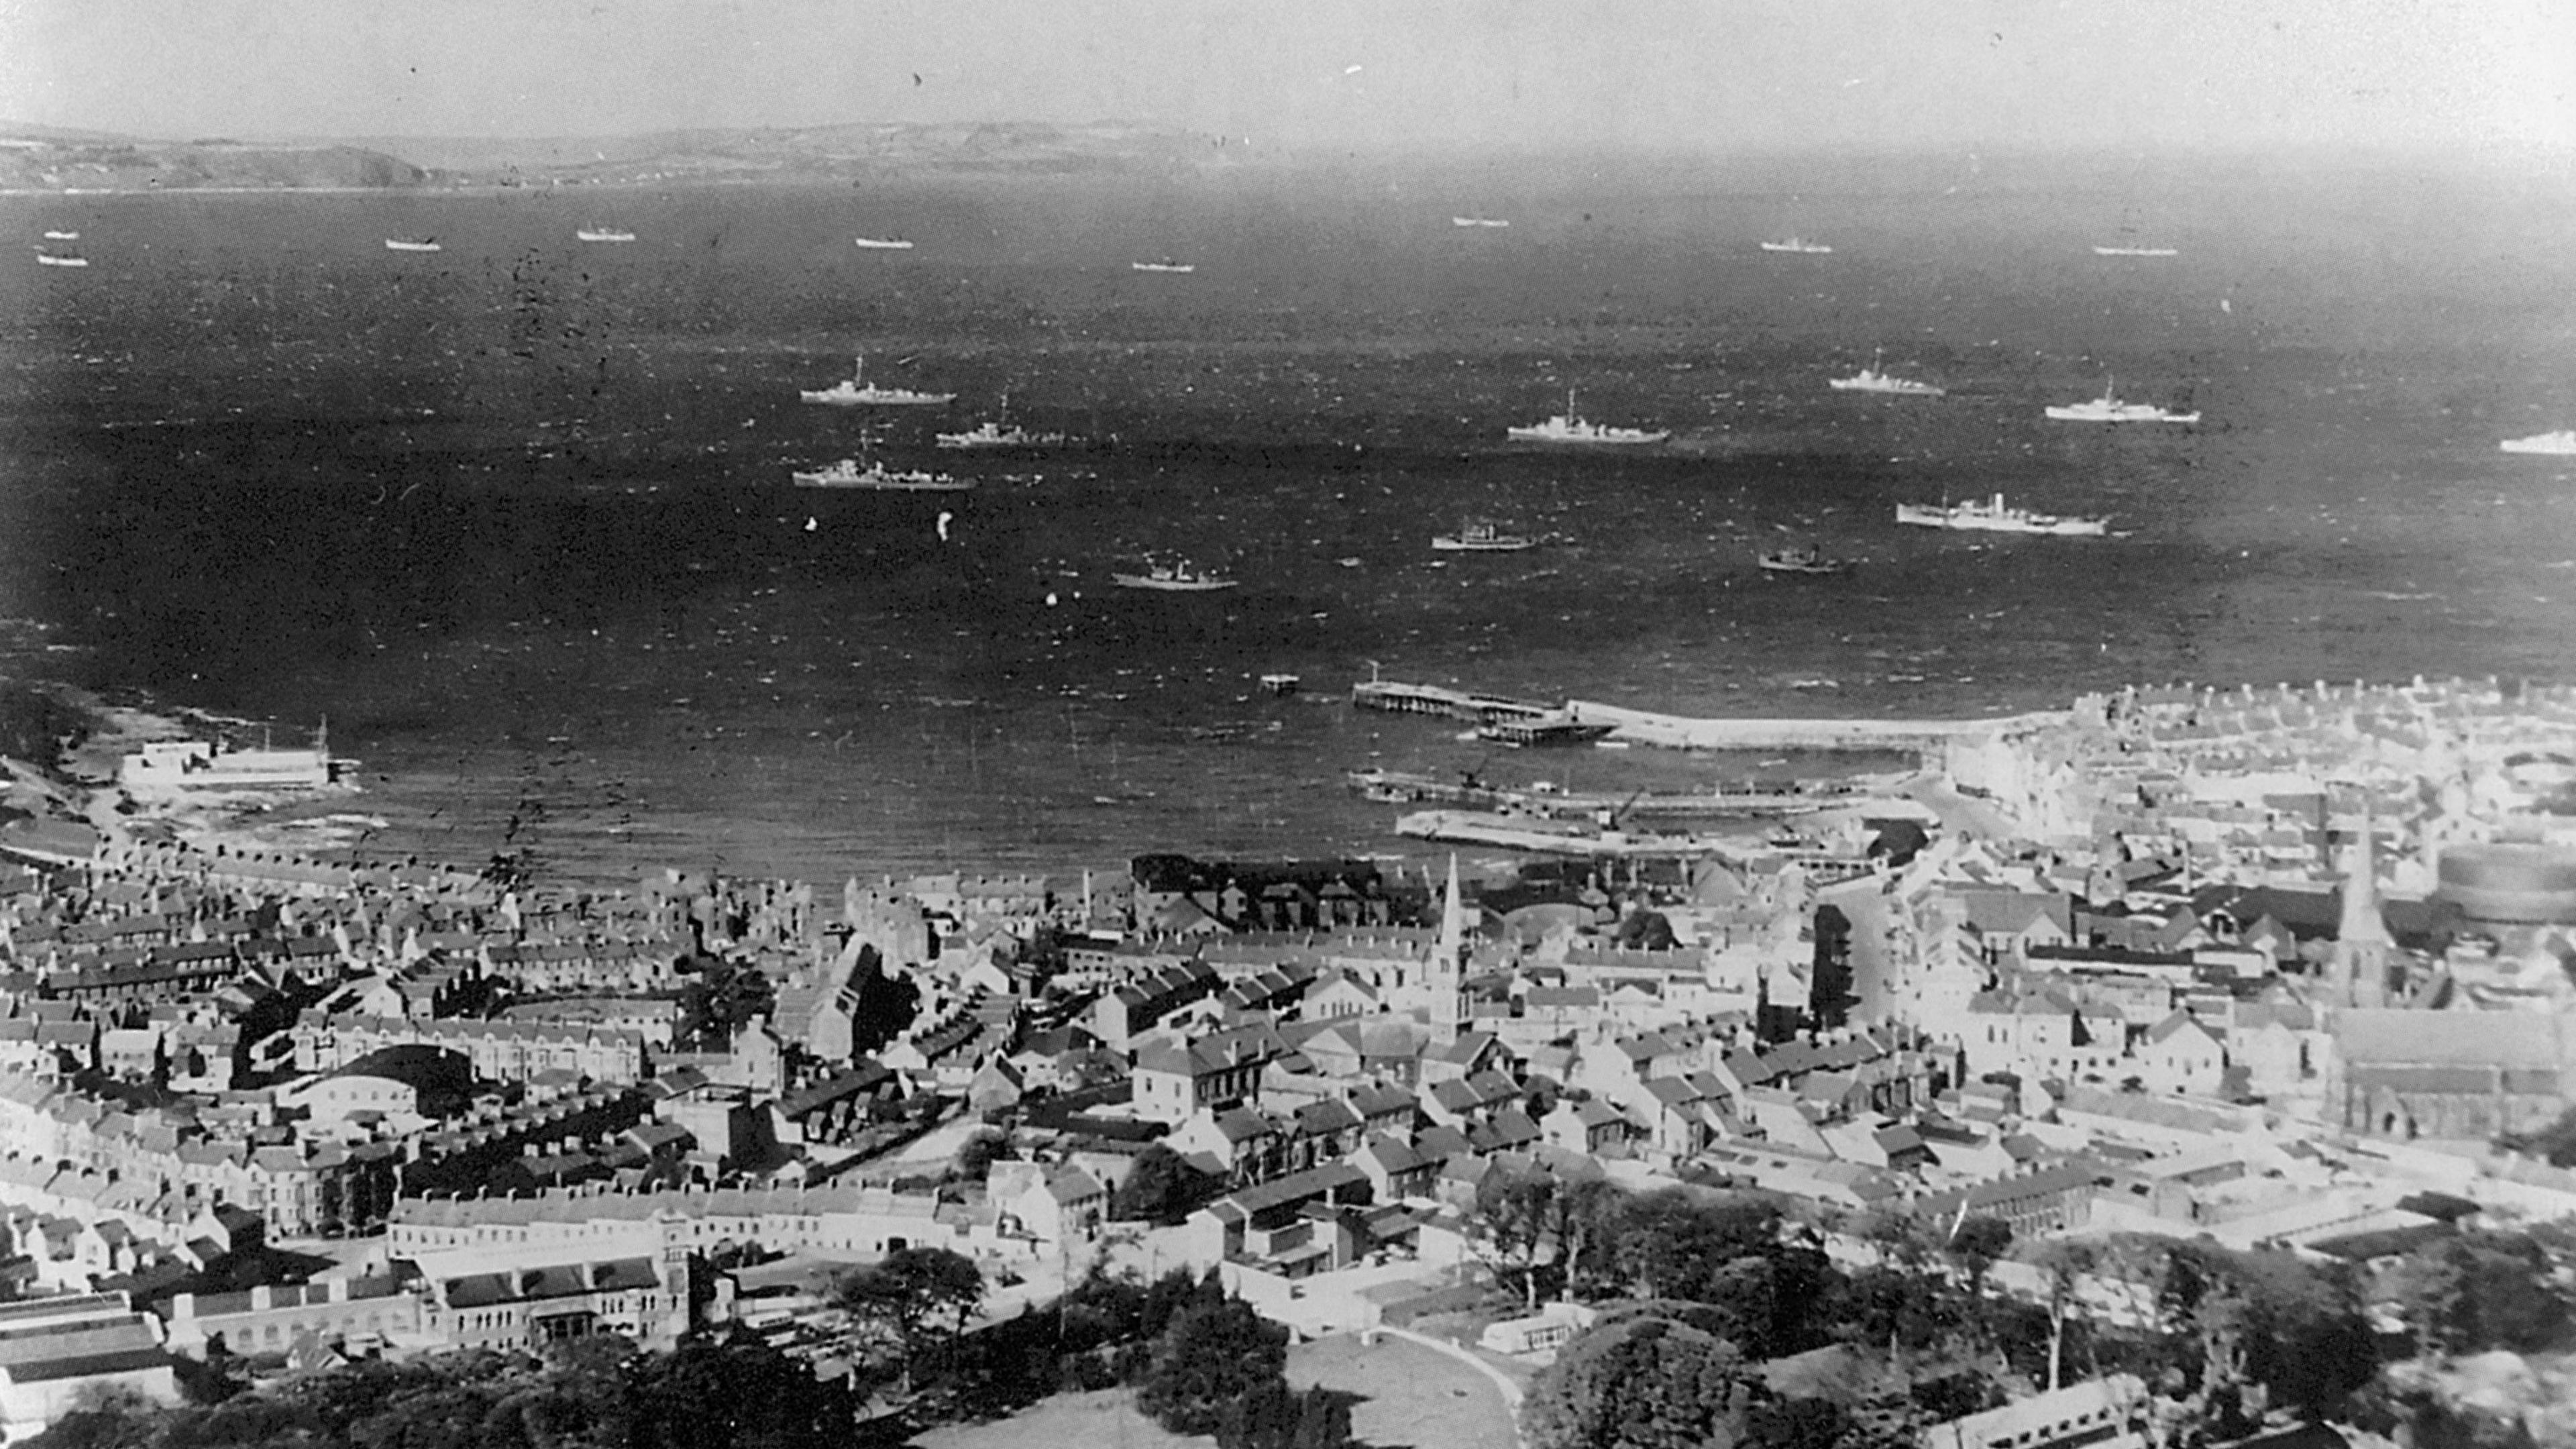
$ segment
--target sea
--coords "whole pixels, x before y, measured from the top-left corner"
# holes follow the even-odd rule
[[[2120,156],[1318,162],[1173,174],[949,175],[854,183],[0,197],[0,399],[0,668],[292,742],[324,723],[361,790],[324,806],[360,852],[475,862],[521,850],[557,879],[608,883],[672,865],[826,880],[923,870],[1112,870],[1133,853],[1428,858],[1341,777],[1369,764],[1614,790],[1818,776],[1852,761],[1604,750],[1497,752],[1442,722],[1353,711],[1349,684],[1374,676],[1703,715],[2003,715],[2130,683],[2566,676],[2576,633],[2576,460],[2500,454],[2498,440],[2576,423],[2576,190],[2562,168]],[[2112,519],[2103,539],[2010,538],[1899,528],[1895,505],[2002,495],[2015,505]],[[788,474],[858,452],[976,477],[967,494],[814,493]],[[1566,409],[1675,433],[1653,449],[1574,451],[1508,445],[1503,429]],[[1085,441],[1040,454],[934,452],[930,433],[1007,415]],[[805,406],[864,353],[872,380],[958,394],[938,410]],[[2041,416],[2104,391],[2202,412],[2198,426],[2080,426]],[[1110,574],[1171,554],[1231,572],[1240,588],[1190,596],[1115,588]],[[1543,540],[1524,554],[1434,554],[1429,539],[1474,518]],[[1827,388],[1872,358],[1947,395],[1889,399]],[[1765,575],[1761,550],[1811,542],[1854,567],[1832,579]],[[86,270],[34,265],[44,230],[77,230]],[[2173,247],[2170,257],[2099,257],[2095,245]],[[1830,254],[1762,251],[1794,232]]]

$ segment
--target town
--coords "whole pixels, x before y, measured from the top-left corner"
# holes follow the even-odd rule
[[[327,754],[161,745],[128,758],[123,784],[15,763],[0,863],[0,1420],[10,1442],[109,1415],[221,1414],[366,1363],[432,1363],[461,1350],[537,1356],[598,1339],[662,1360],[718,1342],[796,1370],[771,1398],[889,1436],[1124,1383],[1166,1428],[1243,1444],[1347,1442],[1349,1407],[1275,1388],[1280,1343],[1431,1352],[1468,1369],[1531,1446],[1622,1442],[1601,1426],[1655,1419],[1672,1442],[2005,1446],[2246,1441],[2311,1421],[2392,1437],[2489,1416],[2540,1443],[2572,1442],[2576,1373],[2516,1358],[2522,1395],[2462,1386],[2479,1356],[2558,1347],[2576,1290],[2576,690],[2489,680],[2135,690],[1919,742],[1925,769],[1908,791],[1828,800],[1830,824],[1787,843],[1680,857],[1214,861],[1161,853],[1039,876],[937,872],[834,884],[734,879],[682,865],[605,893],[456,864],[281,853],[109,807],[135,794],[328,777]],[[1158,1377],[1194,1343],[1225,1349],[1243,1383],[1192,1397]],[[1664,1379],[1735,1386],[1697,1397],[1639,1387]]]

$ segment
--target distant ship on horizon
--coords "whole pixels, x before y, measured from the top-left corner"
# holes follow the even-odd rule
[[[1958,530],[2061,536],[2101,536],[2107,533],[2107,519],[2059,516],[2006,507],[2002,493],[1995,493],[1989,501],[1973,501],[1943,505],[1897,504],[1896,521],[1901,524]]]
[[[2106,379],[2106,390],[2100,398],[2073,405],[2053,405],[2045,408],[2045,416],[2050,420],[2115,423],[2152,422],[2185,424],[2198,423],[2201,414],[2196,410],[2183,414],[2150,404],[2128,403],[2117,397],[2113,380]]]
[[[917,470],[897,472],[886,469],[881,463],[845,458],[821,470],[792,472],[793,483],[800,488],[868,491],[961,492],[974,488],[974,480]]]
[[[1888,375],[1878,370],[1878,363],[1884,351],[1874,351],[1872,364],[1861,369],[1851,377],[1829,379],[1829,386],[1836,391],[1853,391],[1902,396],[1943,396],[1945,389],[1935,385]]]
[[[1195,264],[1180,262],[1168,256],[1156,261],[1131,261],[1131,269],[1139,272],[1177,274],[1187,274],[1195,272]]]
[[[909,239],[881,238],[862,236],[854,239],[856,246],[861,249],[876,250],[912,250],[915,244]]]
[[[427,238],[417,239],[406,239],[388,238],[383,242],[386,249],[398,252],[431,253],[441,252],[442,246],[434,239]]]
[[[2170,247],[2154,247],[2115,245],[2095,245],[2091,249],[2095,255],[2109,257],[2169,257],[2178,255],[2178,249]]]
[[[1185,559],[1149,560],[1144,573],[1113,572],[1112,579],[1117,587],[1172,592],[1214,592],[1239,587],[1239,581],[1221,572],[1196,565]]]
[[[2559,430],[2516,439],[2503,440],[2499,445],[2500,450],[2508,453],[2562,456],[2576,455],[2576,430]]]
[[[944,405],[954,400],[955,393],[932,393],[900,388],[885,388],[864,382],[864,354],[856,356],[852,376],[824,390],[800,390],[800,399],[807,403],[846,405],[917,406]]]
[[[631,231],[607,228],[577,228],[576,235],[578,240],[589,243],[628,243],[636,240],[636,234]]]
[[[1831,245],[1807,241],[1793,234],[1787,238],[1777,241],[1763,240],[1759,245],[1765,252],[1807,254],[1829,254],[1834,250]]]
[[[1506,228],[1511,225],[1510,220],[1475,216],[1452,216],[1453,226],[1461,228]]]
[[[968,431],[935,433],[935,445],[941,449],[961,450],[1043,447],[1061,445],[1069,441],[1068,435],[1061,433],[1032,433],[1015,424],[1007,427],[995,420],[987,420]]]
[[[1516,552],[1536,547],[1536,540],[1527,536],[1504,534],[1491,522],[1472,520],[1463,524],[1455,534],[1435,536],[1431,542],[1432,550],[1442,552]]]
[[[1642,445],[1662,442],[1671,436],[1670,431],[1610,426],[1585,420],[1575,410],[1575,392],[1568,388],[1566,413],[1551,417],[1538,424],[1506,427],[1508,440],[1569,444]]]

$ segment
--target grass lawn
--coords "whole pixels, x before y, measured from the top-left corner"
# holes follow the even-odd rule
[[[1291,1385],[1300,1389],[1315,1383],[1359,1397],[1352,1410],[1354,1436],[1377,1449],[1507,1449],[1516,1442],[1513,1421],[1497,1387],[1480,1372],[1441,1353],[1398,1338],[1382,1335],[1374,1346],[1363,1348],[1355,1337],[1337,1336],[1291,1347],[1285,1374]]]
[[[1016,1415],[984,1424],[946,1426],[917,1435],[911,1443],[918,1449],[1207,1449],[1215,1443],[1211,1437],[1173,1435],[1134,1408],[1132,1390],[1122,1388],[1053,1396]]]
[[[1375,1449],[1507,1449],[1515,1443],[1513,1422],[1494,1384],[1472,1368],[1422,1346],[1387,1336],[1365,1349],[1352,1337],[1335,1337],[1291,1347],[1285,1374],[1292,1388],[1319,1384],[1355,1397],[1352,1414],[1354,1436]],[[915,1437],[914,1449],[1211,1449],[1211,1437],[1171,1435],[1134,1408],[1132,1390],[1114,1389],[1054,1396],[1017,1415],[985,1424],[941,1427]]]

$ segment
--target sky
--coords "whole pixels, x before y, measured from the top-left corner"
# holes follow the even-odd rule
[[[1138,122],[1303,147],[1423,151],[1455,149],[2130,148],[2139,150],[2576,148],[2576,6],[2554,0],[1296,0],[153,0],[0,0],[0,119],[156,137],[606,136],[670,128],[955,121]]]

